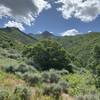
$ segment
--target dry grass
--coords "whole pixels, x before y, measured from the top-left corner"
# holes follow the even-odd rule
[[[16,88],[15,87],[20,85],[24,85],[26,83],[24,81],[11,74],[7,74],[3,72],[0,72],[0,87],[7,89],[5,88],[10,89],[12,90]]]
[[[63,93],[61,97],[62,97],[62,100],[73,100],[75,99],[67,94],[65,94]]]

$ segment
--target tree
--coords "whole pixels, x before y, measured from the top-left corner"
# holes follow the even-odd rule
[[[99,88],[100,88],[100,46],[98,46],[96,45],[93,49],[91,59],[90,57],[88,67],[90,67],[94,75],[96,75],[96,87]]]
[[[37,43],[32,47],[30,49],[30,47],[28,48],[24,51],[28,58],[31,58],[29,57],[33,58],[34,61],[37,66],[43,70],[48,70],[52,68],[57,69],[64,69],[64,68],[71,72],[72,70],[71,66],[69,65],[70,63],[70,61],[66,52],[64,48],[60,45],[59,44],[58,42],[51,40],[46,39],[48,40],[43,40]],[[30,51],[30,53],[28,52],[25,51]]]
[[[100,47],[99,46],[95,46],[94,51],[94,57],[96,61],[97,64],[100,64]]]
[[[100,46],[98,46],[96,45],[93,49],[91,53],[91,56],[88,62],[88,67],[95,71],[96,71],[96,67],[99,65],[100,67]]]

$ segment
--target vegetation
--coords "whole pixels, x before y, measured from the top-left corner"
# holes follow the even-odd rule
[[[99,47],[100,39],[100,34],[98,33],[93,33],[80,36],[66,37],[60,37],[54,36],[48,33],[49,34],[41,34],[40,38],[36,36],[36,40],[30,36],[29,36],[15,28],[6,28],[4,29],[0,29],[0,100],[54,100],[100,100],[100,45]],[[47,38],[49,39],[44,39]]]
[[[36,65],[40,68],[38,69],[47,70],[52,68],[56,69],[60,69],[58,70],[62,69],[66,69],[71,72],[72,70],[71,66],[69,65],[71,62],[68,57],[66,52],[63,47],[62,47],[56,42],[49,40],[43,40],[45,41],[41,41],[32,47],[26,48],[26,50],[22,53],[25,55],[29,58],[33,57],[32,58],[35,64]]]

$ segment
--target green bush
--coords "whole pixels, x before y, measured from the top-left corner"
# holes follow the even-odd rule
[[[20,64],[17,69],[16,71],[19,72],[24,73],[29,71],[29,67],[23,64]]]
[[[4,41],[3,40],[1,47],[4,48],[9,48],[10,47],[9,43],[8,43]]]
[[[69,74],[68,70],[64,69],[63,69],[59,71],[57,71],[55,72],[61,75],[65,75]]]
[[[8,73],[15,73],[16,71],[16,70],[15,66],[9,66],[5,67],[2,69]]]
[[[57,83],[59,81],[60,77],[61,76],[57,73],[59,72],[55,72],[57,71],[52,69],[49,71],[45,71],[41,73],[41,78],[43,82],[50,83]]]
[[[50,72],[50,83],[57,83],[59,81],[60,77],[59,75],[53,72]]]
[[[25,63],[28,65],[32,65],[33,67],[34,63],[32,58],[27,58],[29,59],[25,59]]]
[[[68,91],[70,95],[86,94],[88,94],[89,93],[97,90],[95,84],[95,79],[92,74],[88,71],[85,72],[80,74],[81,73],[78,73],[70,74],[66,76],[66,80],[67,80],[69,84],[69,88]]]
[[[96,85],[96,86],[99,90],[100,88],[100,76],[97,76],[96,79],[96,83],[95,81]]]
[[[2,71],[3,70],[8,73],[12,73],[17,75],[20,74],[29,73],[27,72],[32,73],[37,73],[38,71],[34,68],[32,66],[28,66],[24,64],[21,64],[17,66],[8,66],[2,67]]]
[[[20,58],[20,55],[16,54],[8,54],[7,57],[12,59],[16,59],[15,60]]]
[[[41,73],[41,78],[43,82],[50,83],[50,76],[48,71],[45,71]]]
[[[36,85],[41,82],[41,78],[39,74],[27,73],[26,72],[23,76],[24,81],[25,80],[32,86]]]
[[[85,95],[80,95],[75,97],[75,100],[100,100],[100,94],[89,94]]]
[[[68,86],[67,82],[63,81],[58,82],[60,83],[47,84],[44,84],[43,90],[43,94],[46,95],[52,96],[58,100],[61,95],[61,93],[68,93]]]
[[[61,87],[61,91],[65,93],[69,93],[68,92],[69,85],[67,81],[62,80],[60,81],[59,81],[58,85]]]
[[[61,87],[57,84],[52,84],[50,85],[45,85],[43,89],[43,95],[47,95],[52,96],[56,99],[58,100],[61,94]]]
[[[18,100],[30,100],[31,93],[28,88],[20,86],[21,87],[16,87],[15,92],[14,90],[14,95],[15,95],[21,99]]]
[[[9,95],[8,91],[4,90],[0,90],[0,100],[8,100],[9,96]]]

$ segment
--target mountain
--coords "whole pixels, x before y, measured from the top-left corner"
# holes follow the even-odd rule
[[[58,39],[57,40],[58,42],[62,44],[62,45],[66,50],[67,51],[79,58],[81,60],[87,63],[91,55],[92,49],[93,49],[95,45],[100,45],[100,32],[90,32],[92,33],[84,34],[85,35],[70,36],[61,37]]]
[[[66,50],[67,51],[72,54],[76,56],[78,58],[87,63],[89,58],[90,58],[92,49],[93,49],[95,45],[100,45],[100,33],[98,32],[93,32],[86,34],[74,36],[66,36],[62,37],[58,36],[60,37],[54,35],[51,33],[47,31],[42,32],[44,33],[38,34],[30,34],[28,35],[23,32],[22,33],[19,29],[12,27],[14,28],[10,28],[9,27],[5,28],[1,28],[0,31],[0,44],[2,44],[2,42],[8,41],[6,42],[10,44],[11,43],[16,44],[14,45],[18,47],[16,48],[23,48],[24,45],[27,45],[32,44],[40,40],[45,39],[52,39],[58,41]]]
[[[13,28],[8,27],[4,28],[0,28],[0,45],[4,44],[3,45],[9,44],[12,45],[12,44],[19,49],[20,48],[21,48],[25,45],[32,44],[37,41],[36,39],[28,35],[21,31],[17,28],[11,27]]]
[[[11,27],[13,28],[7,27],[5,28],[1,28],[0,31],[0,37],[4,35],[4,33],[6,37],[4,38],[10,38],[16,41],[20,42],[24,44],[30,44],[34,42],[35,40],[36,42],[36,39],[31,37],[31,36],[28,35],[21,31],[17,28]]]
[[[46,31],[43,32],[39,34],[28,34],[31,36],[37,39],[41,39],[52,38],[57,38],[57,36],[53,35],[53,33]]]

